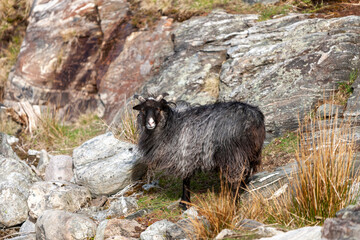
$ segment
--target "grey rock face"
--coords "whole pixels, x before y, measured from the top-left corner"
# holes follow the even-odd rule
[[[360,65],[359,55],[360,51],[359,16],[328,19],[304,19],[305,15],[290,15],[285,17],[258,23],[242,32],[236,34],[229,42],[231,46],[227,52],[230,57],[222,66],[220,80],[221,78],[220,95],[223,100],[242,100],[259,106],[266,116],[267,130],[276,134],[281,133],[285,130],[297,129],[298,113],[302,116],[310,110],[320,98],[329,96],[336,87],[337,82],[348,80],[351,69],[358,69]]]
[[[72,213],[67,212],[62,210],[46,210],[40,217],[36,223],[36,239],[49,240],[59,239],[74,240],[89,239],[95,236],[96,230],[96,224],[89,218],[83,215]]]
[[[336,88],[338,82],[348,81],[350,72],[354,69],[360,69],[360,60],[358,56],[360,52],[359,17],[355,16],[329,19],[307,19],[307,15],[299,14],[291,14],[287,16],[262,22],[256,22],[257,15],[234,15],[216,11],[207,16],[192,18],[176,26],[173,32],[175,54],[167,59],[159,73],[144,85],[141,90],[142,94],[167,92],[171,95],[167,98],[172,101],[183,100],[195,104],[203,104],[218,101],[242,101],[259,106],[266,116],[266,130],[276,136],[290,130],[296,129],[298,124],[298,115],[302,116],[310,111],[320,99],[328,97]],[[217,89],[219,94],[212,94],[208,87],[213,79],[217,79],[210,89]]]
[[[63,155],[58,155],[56,156],[52,156],[50,159],[48,166],[46,167],[45,174],[45,181],[66,181],[70,182],[70,181],[73,177],[73,166],[72,168],[73,163],[72,158],[71,156]]]
[[[66,182],[53,181],[51,182],[37,182],[31,187],[29,196],[27,200],[27,204],[30,210],[30,214],[33,218],[37,218],[41,216],[44,211],[52,209],[65,210],[71,212],[77,211],[83,206],[91,199],[91,195],[89,191],[86,187],[80,186]]]
[[[116,193],[125,187],[134,180],[136,180],[144,174],[146,170],[145,166],[137,165],[138,155],[136,145],[130,143],[122,142],[115,138],[110,132],[96,137],[86,142],[74,150],[73,155],[75,179],[76,183],[88,187],[92,194],[96,195]]]
[[[0,224],[8,227],[13,226],[19,224],[23,222],[27,219],[29,209],[26,203],[27,199],[29,195],[29,189],[33,182],[37,181],[38,179],[32,171],[30,167],[24,162],[20,160],[16,159],[6,158],[0,155]]]
[[[227,14],[221,11],[216,11],[205,17],[201,17],[193,18],[177,25],[173,32],[174,36],[174,46],[175,54],[169,58],[164,65],[160,73],[151,80],[145,84],[142,90],[143,94],[152,93],[159,93],[166,92],[170,94],[169,99],[186,101],[195,104],[201,104],[212,103],[217,100],[219,87],[219,70],[222,64],[226,59],[226,52],[230,44],[224,40],[231,38],[232,34],[242,31],[252,25],[257,18],[257,15],[237,15]]]
[[[317,116],[324,117],[334,117],[337,113],[339,117],[343,115],[344,109],[344,107],[340,105],[328,104],[322,104],[317,110]]]

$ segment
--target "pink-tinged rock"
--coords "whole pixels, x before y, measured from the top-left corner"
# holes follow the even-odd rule
[[[126,1],[64,0],[38,0],[34,6],[23,44],[14,71],[9,77],[9,81],[6,92],[6,99],[12,101],[22,99],[27,99],[33,104],[45,105],[50,103],[60,109],[60,112],[69,117],[87,111],[99,110],[100,115],[104,108],[98,96],[97,75],[97,62],[103,54],[103,43],[104,37],[110,38],[112,31],[118,31],[118,25],[124,22],[128,25],[128,7]],[[132,30],[128,30],[124,37],[130,34]],[[103,24],[101,15],[105,17]]]
[[[151,31],[143,31],[133,32],[126,40],[120,54],[110,63],[106,73],[100,82],[99,87],[100,98],[105,103],[106,109],[105,115],[108,119],[112,119],[121,105],[119,103],[124,102],[128,97],[132,96],[141,85],[153,75],[157,73],[161,65],[166,57],[173,55],[173,43],[171,39],[171,31],[173,23],[173,19],[164,17],[159,22],[155,29]]]
[[[59,115],[71,118],[87,111],[96,112],[100,115],[106,114],[108,121],[116,110],[114,106],[120,107],[122,101],[133,94],[140,85],[154,74],[167,56],[173,54],[173,48],[171,38],[172,19],[163,18],[155,29],[144,31],[134,32],[135,28],[131,25],[129,4],[124,0],[40,0],[35,3],[21,50],[14,71],[10,74],[5,97],[8,103],[22,99],[27,99],[31,104],[42,105],[55,105],[59,111]]]

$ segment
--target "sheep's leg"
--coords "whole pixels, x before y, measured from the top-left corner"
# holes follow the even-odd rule
[[[183,190],[180,204],[178,205],[184,210],[188,209],[187,208],[187,204],[185,203],[190,203],[190,182],[191,178],[189,177],[184,179],[183,180]]]

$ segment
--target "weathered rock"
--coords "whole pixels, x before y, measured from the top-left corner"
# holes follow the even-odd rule
[[[96,224],[89,218],[83,215],[72,213],[67,212],[62,210],[47,210],[40,216],[36,223],[36,239],[50,240],[57,239],[71,240],[90,239],[95,236],[96,230]]]
[[[205,17],[198,17],[185,21],[177,26],[173,32],[174,36],[174,44],[175,54],[166,61],[160,73],[144,85],[142,92],[146,94],[149,93],[159,93],[166,92],[170,94],[169,99],[183,100],[195,104],[203,104],[217,101],[219,85],[219,70],[222,64],[226,59],[226,51],[230,44],[224,42],[231,34],[242,31],[252,25],[257,18],[257,15],[237,15],[227,14],[222,11],[216,11]]]
[[[58,155],[56,156],[52,156],[50,159],[48,166],[46,167],[45,174],[45,181],[65,181],[70,182],[70,181],[73,177],[73,166],[72,168],[73,163],[72,158],[71,156],[63,155]]]
[[[336,115],[336,114],[340,117],[342,116],[344,111],[344,107],[340,105],[330,104],[322,104],[317,110],[317,116],[322,117],[326,117],[324,118],[331,117],[332,117]]]
[[[165,58],[173,55],[173,43],[171,39],[172,19],[163,17],[152,31],[142,31],[134,32],[126,38],[123,46],[113,46],[114,50],[120,53],[112,61],[109,65],[107,71],[104,76],[99,85],[99,92],[101,100],[105,103],[106,108],[105,117],[118,123],[120,115],[114,116],[121,107],[121,103],[125,103],[126,99],[132,96],[139,87],[155,73],[157,73]],[[109,53],[114,56],[114,51]]]
[[[250,179],[248,186],[250,192],[246,192],[240,196],[244,199],[248,199],[251,195],[251,192],[255,191],[267,198],[275,197],[286,191],[288,187],[288,177],[295,173],[297,171],[297,167],[296,163],[290,163],[282,167],[277,168],[272,172],[262,172],[254,174]]]
[[[145,231],[140,234],[140,239],[143,240],[152,240],[157,239],[155,240],[168,239],[182,239],[186,238],[186,234],[185,233],[180,227],[173,223],[167,220],[163,220],[156,222],[148,227]]]
[[[111,200],[110,206],[105,209],[105,208],[100,207],[100,208],[95,207],[85,208],[81,210],[81,214],[82,213],[89,215],[94,219],[98,221],[102,221],[109,218],[123,217],[131,213],[135,212],[138,207],[136,199],[131,197],[121,197],[112,201]]]
[[[321,231],[322,227],[318,226],[314,226],[316,227],[306,227],[294,230],[284,233],[279,234],[269,238],[261,238],[260,240],[308,240],[318,240],[322,239],[321,236]]]
[[[215,240],[220,240],[230,238],[237,235],[239,234],[234,231],[229,229],[223,229],[215,238]]]
[[[18,156],[16,154],[12,149],[11,144],[8,142],[11,141],[12,137],[6,134],[0,132],[0,155],[3,155],[1,156],[10,158],[14,159],[18,159],[19,160]]]
[[[102,106],[97,94],[96,78],[92,70],[98,57],[104,34],[100,25],[100,20],[98,8],[94,1],[77,0],[73,1],[68,0],[64,1],[50,0],[52,1],[36,1],[30,18],[25,37],[14,71],[10,74],[7,88],[6,99],[13,100],[25,99],[36,105],[54,104],[63,109],[63,114],[77,114],[89,110],[100,110]],[[128,11],[125,7],[123,11]]]
[[[267,226],[254,220],[248,219],[244,219],[235,225],[241,227],[241,229],[242,229],[256,233],[260,236],[265,237],[270,237],[283,233],[283,231],[280,231],[273,227]]]
[[[21,226],[19,232],[22,233],[26,234],[29,233],[35,233],[35,222],[34,222],[28,218]]]
[[[106,220],[101,221],[98,225],[96,232],[96,234],[94,240],[104,240],[104,237],[105,229],[109,220],[108,219],[104,219]]]
[[[100,115],[104,114],[108,119],[113,117],[125,99],[131,95],[146,80],[155,72],[157,72],[164,59],[173,54],[171,34],[172,19],[162,18],[154,29],[135,32],[136,28],[131,24],[129,4],[126,0],[115,1],[111,0],[66,0],[62,1],[50,0],[48,1],[35,1],[25,38],[14,70],[9,77],[9,83],[6,89],[6,98],[8,103],[21,99],[27,99],[33,104],[43,105],[50,104],[56,105],[60,109],[58,113],[67,117],[72,117],[87,111],[96,112]]]
[[[220,98],[226,100],[244,100],[251,104],[258,105],[265,115],[267,131],[280,134],[287,130],[296,129],[298,124],[298,112],[301,119],[321,98],[329,96],[336,87],[337,82],[348,80],[351,69],[358,69],[360,65],[359,53],[360,53],[359,16],[327,19],[304,19],[305,15],[290,15],[285,17],[258,23],[242,32],[235,33],[229,41],[230,46],[227,52],[230,58],[222,65],[220,77],[221,82],[220,89]]]
[[[344,117],[348,117],[352,118],[352,121],[358,123],[360,123],[360,73],[359,75],[352,85],[352,86],[354,90],[347,102],[347,107],[345,112],[344,113]]]
[[[30,167],[24,162],[20,160],[16,159],[6,158],[0,155],[0,224],[8,227],[13,226],[19,224],[23,222],[27,219],[29,209],[28,208],[26,202],[29,195],[29,189],[33,182],[37,181],[38,179],[32,171]]]
[[[46,150],[42,149],[40,152],[39,160],[37,165],[37,169],[41,175],[45,176],[45,171],[50,161],[51,155],[48,154]]]
[[[96,195],[109,194],[115,193],[122,189],[134,180],[138,179],[144,174],[146,170],[145,166],[137,164],[138,156],[136,145],[130,143],[122,142],[115,138],[111,132],[96,137],[86,142],[74,150],[73,155],[75,180],[77,184],[85,186],[89,188],[92,194]]]
[[[67,182],[55,181],[50,182],[37,182],[31,187],[29,196],[27,202],[27,204],[30,210],[30,214],[33,218],[37,218],[42,215],[45,210],[55,209],[60,210],[64,210],[74,212],[78,210],[89,202],[91,198],[91,195],[89,191],[86,187],[80,186]]]
[[[325,220],[322,231],[322,239],[327,240],[343,239],[352,240],[359,239],[360,233],[360,205],[359,203],[356,205],[351,205],[341,210],[336,213],[336,218],[330,218]]]
[[[124,237],[124,239],[137,239],[140,237],[140,233],[144,230],[144,227],[134,220],[118,219],[111,219],[106,222],[106,226],[104,230],[104,239],[112,239],[115,237]]]

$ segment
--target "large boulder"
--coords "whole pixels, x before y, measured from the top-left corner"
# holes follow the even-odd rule
[[[76,185],[68,182],[58,181],[45,182],[41,181],[42,182],[37,182],[31,187],[29,196],[27,200],[27,204],[30,210],[29,214],[35,219],[42,215],[43,212],[50,209],[65,210],[70,212],[74,212],[78,210],[82,207],[86,205],[91,199],[91,195],[89,191],[86,187]]]
[[[220,77],[221,82],[220,91],[220,98],[226,100],[242,100],[258,106],[265,113],[267,130],[277,135],[298,128],[298,114],[300,114],[300,119],[314,107],[320,99],[328,97],[337,87],[337,82],[348,82],[351,71],[360,68],[360,36],[359,32],[360,16],[350,16],[341,18],[325,19],[304,19],[304,15],[290,15],[285,17],[258,23],[242,32],[236,33],[229,41],[230,46],[227,51],[229,58],[222,66]]]
[[[145,84],[140,92],[144,94],[154,92],[160,93],[168,91],[170,100],[184,100],[194,104],[202,104],[217,101],[244,101],[257,106],[264,112],[266,119],[266,126],[268,133],[279,135],[287,131],[296,129],[298,125],[298,116],[302,117],[315,107],[319,100],[326,98],[337,88],[338,82],[347,82],[352,71],[360,68],[360,36],[359,31],[360,17],[356,16],[328,19],[308,19],[308,15],[298,14],[291,14],[284,17],[261,22],[256,21],[257,15],[234,15],[216,11],[207,16],[195,17],[181,23],[174,30],[174,44],[175,54],[165,62],[160,73]],[[353,105],[358,105],[355,100]]]
[[[113,194],[121,190],[134,180],[138,180],[146,171],[146,167],[137,163],[140,156],[137,150],[136,145],[118,140],[114,136],[110,131],[108,133],[101,135],[89,140],[74,150],[73,155],[75,180],[77,184],[88,187],[93,195],[105,195]]]
[[[72,117],[87,111],[96,112],[100,115],[104,114],[108,118],[113,116],[121,105],[120,103],[128,97],[155,72],[157,72],[164,59],[173,53],[171,35],[172,19],[163,18],[152,31],[146,30],[139,31],[132,25],[129,4],[126,0],[65,0],[61,1],[53,0],[39,0],[34,3],[23,44],[13,72],[9,76],[9,82],[6,88],[6,101],[10,104],[21,99],[25,99],[36,105],[46,105],[51,104],[59,108],[58,114],[68,117]]]
[[[88,217],[84,215],[72,213],[61,210],[46,210],[40,217],[37,221],[35,225],[36,229],[36,239],[49,240],[59,239],[70,240],[74,240],[91,239],[95,236],[96,230],[96,224]]]
[[[181,228],[181,227],[167,220],[162,220],[154,223],[148,227],[145,231],[140,234],[140,239],[143,240],[152,240],[157,239],[155,240],[178,239],[187,239],[187,235],[186,234]]]
[[[12,226],[17,225],[23,222],[27,219],[29,210],[27,204],[27,199],[29,195],[29,189],[34,182],[39,180],[28,165],[23,161],[17,159],[7,158],[0,155],[0,225],[8,227]]]

